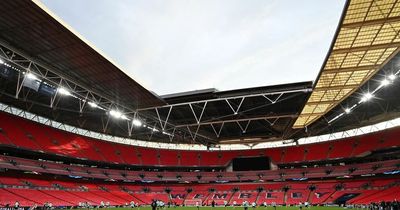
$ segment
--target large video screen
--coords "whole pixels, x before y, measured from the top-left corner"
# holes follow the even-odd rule
[[[263,170],[269,170],[270,168],[270,158],[268,157],[245,157],[241,158],[237,158],[233,159],[232,165],[233,167],[233,171],[244,171]]]

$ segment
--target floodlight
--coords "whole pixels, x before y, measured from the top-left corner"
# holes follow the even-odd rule
[[[68,96],[72,95],[68,90],[62,87],[59,87],[58,89],[58,93],[62,95],[67,95]]]
[[[366,93],[366,95],[365,93],[361,101],[364,102],[369,100],[374,96],[370,93]]]
[[[142,126],[142,122],[138,119],[136,118],[132,120],[132,124],[137,127],[138,127]]]
[[[92,108],[96,108],[99,106],[94,102],[88,102],[88,103]]]
[[[386,86],[390,84],[390,81],[386,79],[385,79],[381,81],[381,85],[384,86]]]
[[[122,114],[120,111],[114,110],[110,110],[109,113],[110,115],[116,118],[121,118]]]
[[[128,117],[125,115],[121,115],[121,117],[119,118],[126,120],[128,120]]]
[[[388,76],[389,79],[393,81],[394,80],[396,79],[396,75],[392,74]]]
[[[349,114],[351,111],[351,109],[350,108],[346,108],[345,111],[345,113]]]
[[[28,73],[24,76],[28,79],[35,80],[39,80],[37,76],[31,73]]]
[[[1,58],[0,60],[0,64],[4,64],[4,62]]]

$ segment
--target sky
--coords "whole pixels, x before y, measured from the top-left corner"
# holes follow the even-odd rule
[[[42,3],[87,40],[121,67],[123,71],[146,88],[160,95],[210,88],[221,90],[227,90],[315,80],[326,56],[335,33],[344,6],[345,0],[199,0],[42,0]]]

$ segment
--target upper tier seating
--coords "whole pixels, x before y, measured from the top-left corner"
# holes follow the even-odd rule
[[[95,139],[63,131],[15,116],[0,111],[0,146],[4,145],[36,151],[40,151],[77,158],[86,159],[96,161],[114,163],[136,165],[187,167],[195,167],[226,166],[233,158],[242,157],[269,156],[274,163],[286,163],[356,157],[367,153],[374,150],[400,146],[400,142],[397,138],[400,134],[400,128],[395,128],[379,132],[356,137],[333,141],[304,145],[277,148],[231,151],[187,151],[146,148],[115,143]]]

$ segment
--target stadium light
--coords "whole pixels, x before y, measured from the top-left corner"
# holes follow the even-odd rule
[[[29,72],[30,73],[26,73],[25,76],[27,79],[36,80],[39,78],[35,77],[37,76],[33,74]]]
[[[396,75],[392,74],[388,76],[389,80],[393,81],[394,80],[396,79]]]
[[[115,110],[110,110],[109,113],[110,115],[116,118],[121,118],[123,114],[119,111]]]
[[[132,120],[132,124],[137,127],[138,127],[142,126],[142,122],[138,119],[136,118]]]
[[[121,119],[128,120],[128,117],[121,112],[117,110],[110,110],[109,113],[111,116],[117,119]]]
[[[24,76],[28,79],[33,80],[39,80],[37,76],[31,73],[28,73]]]
[[[91,106],[89,107],[96,108],[99,106],[94,102],[89,102],[87,103]]]
[[[59,87],[58,89],[58,93],[62,94],[60,95],[64,95],[71,96],[72,95],[68,90],[62,87]]]
[[[390,84],[391,82],[387,79],[385,79],[381,81],[381,85],[384,86],[386,86]]]
[[[328,122],[329,124],[342,116],[346,114],[348,114],[359,105],[364,102],[368,101],[374,97],[374,95],[373,94],[380,90],[383,87],[389,85],[395,81],[393,80],[396,80],[398,74],[400,74],[400,70],[398,70],[398,71],[387,76],[386,77],[384,80],[382,80],[380,85],[371,92],[369,92],[364,94],[359,102],[348,108],[344,109],[344,112],[341,113],[332,119]]]
[[[365,102],[371,99],[373,96],[371,93],[366,93],[365,95],[364,93],[363,99],[362,97],[361,102]]]
[[[4,62],[1,58],[0,60],[0,64],[4,64]]]

